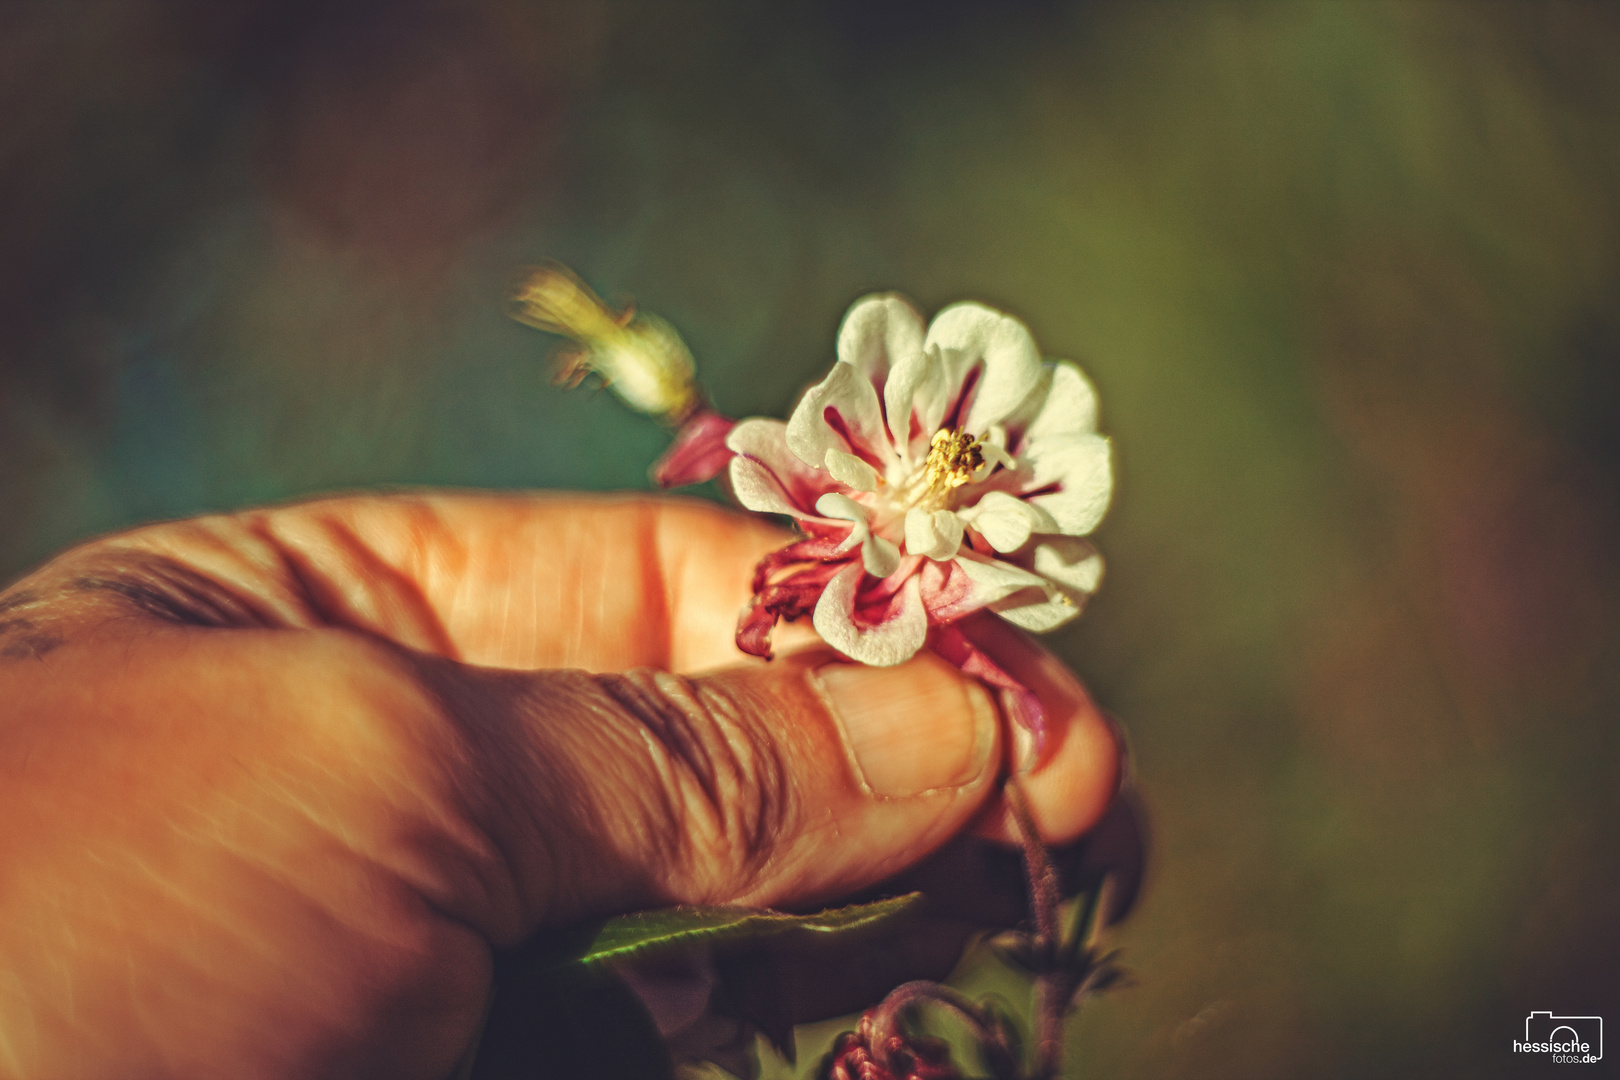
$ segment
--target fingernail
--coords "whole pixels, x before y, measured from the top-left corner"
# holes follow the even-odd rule
[[[1014,753],[1014,772],[1019,775],[1030,773],[1042,762],[1039,744],[1035,736],[1028,728],[1018,723],[1010,723],[1009,727]]]
[[[865,783],[874,795],[903,798],[936,789],[959,787],[977,778],[988,768],[997,724],[997,714],[986,690],[937,659],[925,655],[897,667],[881,668],[852,663],[827,665],[815,671],[832,711],[842,726],[848,744]]]
[[[1019,776],[1039,772],[1052,756],[1058,739],[1054,737],[1089,700],[1075,676],[1059,659],[1010,628],[998,638],[992,657],[1017,679],[1038,699],[1046,736],[1035,736],[1032,725],[1016,721],[1027,714],[1014,692],[1004,691],[1004,709],[1015,722],[1009,724],[1013,772]]]

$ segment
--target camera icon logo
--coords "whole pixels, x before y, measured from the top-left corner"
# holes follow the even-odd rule
[[[1556,1016],[1548,1012],[1537,1011],[1529,1014],[1526,1020],[1524,1042],[1514,1047],[1524,1052],[1550,1053],[1559,1056],[1561,1060],[1578,1060],[1592,1062],[1602,1059],[1602,1018],[1595,1016]]]

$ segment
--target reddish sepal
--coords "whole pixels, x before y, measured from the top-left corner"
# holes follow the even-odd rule
[[[651,478],[659,487],[668,488],[694,485],[711,479],[725,469],[735,453],[726,446],[725,439],[737,422],[704,407],[695,412],[682,424],[669,448],[654,464],[650,471]]]

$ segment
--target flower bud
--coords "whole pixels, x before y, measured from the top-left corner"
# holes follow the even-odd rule
[[[702,401],[695,384],[695,367],[690,351],[672,326],[651,313],[614,312],[573,273],[561,264],[547,262],[529,273],[514,292],[512,316],[525,324],[573,339],[579,347],[564,354],[557,381],[572,386],[592,372],[632,408],[679,425]]]

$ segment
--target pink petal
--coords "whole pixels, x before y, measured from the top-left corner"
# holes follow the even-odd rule
[[[874,666],[892,666],[908,660],[923,644],[927,634],[927,615],[920,596],[920,585],[913,575],[898,592],[885,603],[867,607],[858,612],[856,608],[857,593],[865,570],[857,562],[842,570],[830,580],[815,607],[813,624],[826,642],[853,659]]]
[[[851,546],[847,542],[854,525],[845,525],[841,531],[836,523],[802,522],[802,527],[811,534],[805,539],[794,542],[765,556],[756,566],[752,588],[756,594],[762,592],[773,578],[784,568],[809,562],[843,562],[853,557]]]
[[[736,645],[744,652],[768,659],[772,656],[770,636],[778,619],[792,621],[814,611],[830,579],[851,564],[846,561],[816,563],[773,580],[775,570],[789,561],[789,553],[800,545],[790,545],[759,563],[755,577],[755,596],[740,617],[736,633]]]
[[[771,633],[779,618],[778,614],[756,600],[746,608],[740,617],[735,636],[735,643],[742,652],[770,660],[773,655],[770,639]]]
[[[936,625],[954,621],[1023,590],[1045,587],[1045,579],[1005,560],[991,558],[964,550],[953,560],[925,565],[922,572],[923,594],[931,622]]]
[[[1034,735],[1038,761],[1046,743],[1046,713],[1037,695],[998,665],[955,625],[936,627],[930,634],[929,645],[934,652],[963,671],[1000,691],[1001,705],[1006,716]]]
[[[952,622],[984,607],[991,602],[984,590],[965,573],[955,560],[941,561],[928,560],[921,568],[919,574],[921,593],[931,624],[937,625]]]
[[[868,585],[863,583],[857,596],[856,605],[858,610],[863,610],[870,605],[885,602],[901,590],[923,561],[920,557],[905,556],[901,558],[896,569],[886,576]]]
[[[693,414],[679,429],[671,445],[652,467],[650,476],[658,486],[665,488],[693,485],[709,480],[726,468],[734,453],[726,444],[726,438],[737,422],[710,410],[704,409]]]

